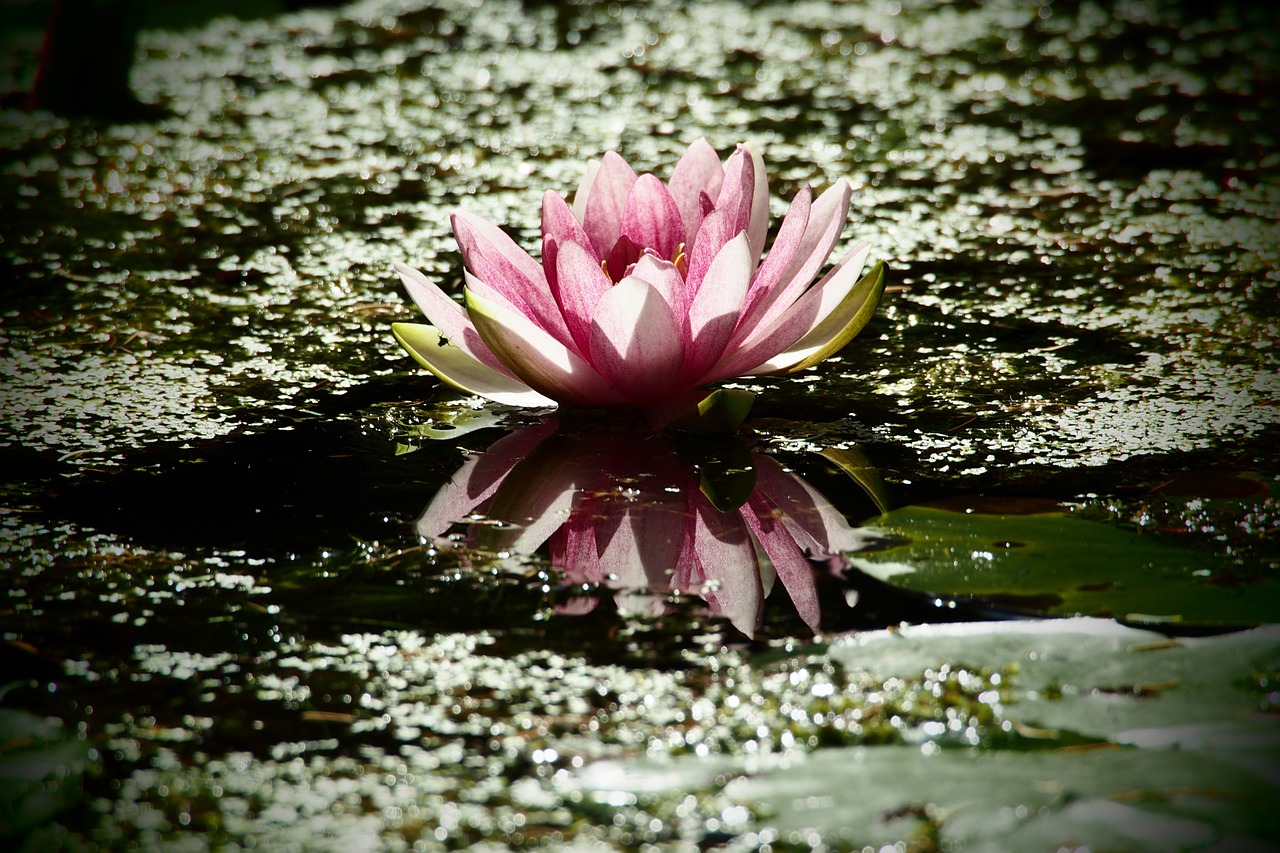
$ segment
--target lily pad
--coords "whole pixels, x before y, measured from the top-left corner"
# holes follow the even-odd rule
[[[1176,641],[1104,620],[1081,619],[921,626],[849,636],[806,657],[808,666],[838,666],[888,683],[947,665],[1002,670],[1009,692],[997,711],[1000,728],[1018,735],[1003,748],[957,748],[937,722],[903,736],[907,743],[695,760],[686,757],[598,763],[587,767],[575,782],[587,796],[654,795],[683,788],[721,788],[728,813],[756,816],[740,832],[769,843],[795,844],[809,838],[852,849],[904,841],[932,849],[998,850],[1109,849],[1164,851],[1174,849],[1264,849],[1280,830],[1274,803],[1280,795],[1280,728],[1275,725],[1270,673],[1280,657],[1280,630],[1270,627],[1218,637]]]
[[[1280,582],[1260,577],[1247,584],[1220,582],[1235,577],[1226,561],[1208,551],[1059,512],[1007,513],[954,512],[934,507],[914,506],[896,510],[874,522],[873,528],[901,541],[891,548],[850,558],[855,568],[902,587],[950,596],[986,596],[1053,614],[1112,616],[1130,621],[1249,625],[1265,623],[1280,611]]]

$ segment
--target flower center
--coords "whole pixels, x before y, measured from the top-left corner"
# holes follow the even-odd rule
[[[669,260],[676,268],[681,277],[686,278],[688,271],[688,257],[685,251],[686,244],[682,242],[675,247]],[[614,277],[609,268],[608,259],[600,259],[600,268],[615,285],[620,279]],[[645,249],[641,254],[646,253],[658,258],[657,250],[652,249]]]

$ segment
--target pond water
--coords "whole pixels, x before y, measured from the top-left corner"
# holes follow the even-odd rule
[[[1277,145],[1280,15],[1260,4],[871,2],[545,3],[375,0],[246,19],[159,10],[140,32],[132,92],[162,109],[144,121],[0,110],[0,239],[10,277],[0,318],[0,838],[22,850],[862,849],[1276,849],[1280,790],[1280,364],[1280,149]],[[870,237],[890,283],[874,320],[840,355],[795,376],[728,383],[760,395],[738,436],[654,435],[612,415],[509,409],[444,389],[395,345],[390,323],[418,320],[391,267],[409,262],[451,292],[464,280],[448,212],[462,206],[536,250],[542,192],[572,193],[588,160],[612,148],[661,177],[698,136],[727,154],[738,141],[756,145],[768,165],[774,224],[797,189],[847,179],[857,188],[842,246]],[[43,8],[35,3],[5,27],[5,90],[31,87]]]

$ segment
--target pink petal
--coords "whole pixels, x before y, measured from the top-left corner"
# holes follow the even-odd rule
[[[685,339],[685,364],[681,379],[694,383],[711,367],[719,361],[737,323],[747,292],[751,277],[752,265],[751,249],[745,233],[740,233],[723,248],[711,263],[691,304],[688,313],[688,332]]]
[[[691,298],[697,291],[709,268],[724,247],[739,231],[735,232],[732,218],[726,211],[714,209],[703,220],[692,247],[686,247],[687,259],[686,286]]]
[[[558,248],[556,263],[555,294],[570,332],[578,346],[580,352],[587,353],[589,349],[591,322],[600,298],[612,288],[613,284],[601,267],[598,259],[583,245],[570,240]]]
[[[698,200],[699,210],[699,222],[703,221],[715,208],[715,200],[705,192],[699,194]]]
[[[551,422],[537,424],[506,435],[482,453],[473,455],[437,493],[416,523],[416,529],[419,536],[430,539],[443,535],[451,525],[464,519],[483,503],[494,495],[519,461],[532,452],[534,448],[557,429],[557,424]]]
[[[634,276],[620,282],[601,298],[596,308],[591,337],[591,358],[600,374],[632,402],[643,405],[668,395],[679,373],[683,358],[683,341],[676,319],[666,302],[653,286]]]
[[[775,509],[757,493],[752,495],[747,504],[741,511],[749,527],[768,556],[800,616],[809,628],[816,633],[820,630],[820,607],[812,565],[775,515]]]
[[[446,294],[419,271],[397,262],[394,266],[410,296],[422,312],[449,342],[486,366],[508,377],[515,378],[514,374],[492,353],[476,331],[463,306]]]
[[[539,449],[516,463],[512,472],[505,480],[483,510],[483,518],[470,525],[468,537],[472,546],[493,552],[511,552],[527,555],[535,553],[561,526],[570,515],[580,493],[572,469],[554,465],[556,451],[542,452],[546,445],[541,445]]]
[[[747,231],[751,222],[756,190],[755,160],[751,153],[745,146],[740,145],[725,165],[725,177],[721,191],[715,202],[716,210],[724,211],[729,218],[729,236],[731,237],[742,231]]]
[[[632,511],[629,516],[639,549],[639,556],[652,585],[659,588],[669,588],[674,578],[684,566],[692,564],[692,553],[687,547],[687,519],[683,500],[672,495],[668,500],[657,502]]]
[[[521,249],[500,229],[475,215],[459,210],[451,216],[454,231],[468,271],[503,295],[506,300],[563,344],[575,346],[540,265]]]
[[[715,587],[704,594],[714,611],[726,617],[742,632],[752,637],[758,629],[763,612],[763,591],[755,549],[743,519],[737,513],[723,513],[715,509],[703,495],[695,492],[693,496],[694,513],[693,550],[703,583],[712,582]]]
[[[884,263],[879,263],[849,289],[842,301],[799,339],[778,354],[752,369],[752,375],[797,372],[817,364],[834,354],[849,343],[871,320],[884,289],[885,282]],[[849,262],[847,267],[851,276],[855,268],[859,273],[864,257]]]
[[[559,615],[576,616],[586,615],[594,611],[600,604],[600,599],[593,596],[577,596],[555,605],[554,612]],[[552,555],[556,553],[553,546]],[[556,541],[554,536],[552,542]]]
[[[849,184],[842,180],[827,190],[813,203],[805,229],[790,263],[780,277],[763,304],[763,313],[756,322],[756,329],[766,329],[807,290],[818,272],[826,262],[845,225],[852,190]],[[743,339],[748,343],[752,342],[752,335],[748,335]]]
[[[583,208],[583,226],[598,256],[606,257],[620,236],[627,199],[637,179],[636,173],[617,152],[608,152],[604,156],[588,190]]]
[[[587,161],[586,168],[573,197],[572,206],[572,212],[579,222],[584,221],[587,201],[593,184],[600,169],[600,161],[593,159]]]
[[[798,477],[788,472],[773,458],[762,455],[754,456],[757,478],[755,492],[775,508],[792,539],[808,553],[810,557],[820,559],[844,552],[860,550],[876,539],[874,535],[855,527],[822,495]]]
[[[750,153],[753,166],[754,184],[748,229],[748,233],[753,253],[753,261],[758,261],[764,249],[769,220],[769,199],[767,173],[765,169],[762,156],[752,147]]]
[[[590,247],[590,242],[578,219],[561,196],[552,190],[544,192],[542,207],[541,228],[543,237],[542,252],[542,267],[554,294],[557,267],[556,254],[560,245],[569,242],[574,242],[584,247]]]
[[[596,515],[594,507],[595,501],[592,495],[587,494],[567,521],[551,539],[550,559],[552,566],[564,572],[568,580],[579,583],[587,582],[596,583],[604,580],[599,563],[599,554],[596,542],[594,519]]]
[[[572,513],[579,491],[572,478],[558,477],[551,471],[541,471],[542,476],[528,476],[520,482],[509,480],[491,507],[489,517],[506,522],[510,525],[499,529],[487,525],[487,534],[481,544],[486,544],[492,550],[510,551],[520,554],[531,555],[558,530]],[[506,501],[503,493],[514,486],[519,488],[514,501]],[[494,511],[502,511],[502,515],[494,515]]]
[[[806,292],[769,327],[764,328],[742,347],[730,351],[722,361],[712,369],[703,383],[747,374],[789,348],[816,327],[837,308],[857,282],[870,249],[870,241],[861,241],[817,284]]]
[[[602,549],[600,556],[600,568],[602,575],[618,586],[641,589],[669,589],[673,571],[682,549],[683,513],[666,513],[643,509],[638,512],[628,511]]]
[[[655,288],[667,303],[676,317],[684,316],[688,308],[688,300],[690,296],[687,292],[684,278],[672,262],[660,259],[653,255],[646,254],[639,259],[630,275],[643,280]]]
[[[806,185],[795,195],[767,256],[754,275],[734,339],[741,340],[757,327],[761,313],[777,299],[775,289],[784,272],[788,269],[799,247],[809,219],[811,206],[811,190]]]
[[[628,197],[622,220],[622,234],[630,238],[633,244],[643,249],[651,249],[664,259],[674,259],[676,249],[684,240],[685,231],[680,211],[667,189],[658,178],[648,173],[639,177],[634,184]]]
[[[473,286],[474,277],[469,277],[465,292],[467,309],[479,333],[491,350],[526,384],[545,396],[562,403],[591,406],[604,406],[624,402],[624,398],[616,391],[584,360],[519,311],[497,300],[486,299],[482,294],[482,287]]]
[[[724,176],[724,169],[717,153],[705,138],[700,138],[689,146],[676,165],[668,183],[669,191],[679,210],[685,231],[684,242],[691,246],[703,216],[699,201],[700,195],[704,194],[713,200],[720,192]]]
[[[619,281],[629,275],[629,268],[638,261],[643,254],[643,249],[635,244],[626,234],[620,236],[608,254],[604,259],[610,279],[615,282]]]

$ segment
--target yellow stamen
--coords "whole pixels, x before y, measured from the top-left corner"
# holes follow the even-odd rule
[[[687,275],[688,268],[687,257],[684,251],[685,243],[681,242],[675,249],[673,253],[672,261],[675,266],[682,277]]]

